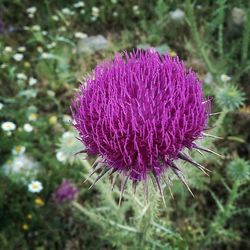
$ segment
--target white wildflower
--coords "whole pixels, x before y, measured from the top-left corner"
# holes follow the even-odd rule
[[[221,78],[221,81],[226,82],[230,81],[231,79],[231,77],[225,74],[222,74],[220,78]]]
[[[0,110],[2,110],[4,106],[4,104],[0,102]]]
[[[37,83],[37,79],[33,77],[30,77],[29,80],[29,82],[28,82],[30,86],[32,86],[36,84]]]
[[[72,11],[68,8],[64,8],[60,11],[65,15],[72,15],[75,13]]]
[[[81,8],[85,6],[85,3],[81,1],[78,2],[73,5],[75,8]]]
[[[37,171],[38,166],[39,166],[38,162],[35,161],[30,157],[25,154],[25,152],[21,153],[14,154],[14,158],[12,160],[8,160],[3,166],[3,170],[4,174],[9,176],[14,175],[18,175],[16,174],[22,175],[26,177],[30,177],[35,175]],[[24,150],[22,149],[21,149],[22,151]]]
[[[54,21],[58,21],[59,19],[60,18],[56,15],[53,15],[52,18]]]
[[[40,33],[42,33],[42,35],[46,36],[48,33],[46,30],[44,30]]]
[[[94,6],[92,8],[92,14],[94,17],[98,17],[99,15],[99,8],[98,8]]]
[[[56,154],[56,156],[57,160],[61,162],[65,162],[67,159],[65,154],[64,156],[64,153],[60,151],[59,150]]]
[[[49,49],[51,49],[55,47],[56,46],[56,42],[53,42],[47,45],[48,50]]]
[[[74,35],[76,38],[82,39],[87,38],[87,34],[80,32],[75,32]]]
[[[204,78],[204,82],[207,84],[211,84],[213,80],[213,77],[211,73],[209,72],[208,71]]]
[[[31,124],[27,123],[25,124],[24,124],[23,128],[25,132],[28,132],[29,133],[33,131],[33,126]]]
[[[75,157],[75,153],[76,153],[82,150],[82,145],[80,141],[76,139],[76,135],[74,132],[68,131],[64,133],[63,134],[60,140],[59,148],[58,148],[56,156],[59,161],[64,162],[68,162],[72,164],[77,158]]]
[[[175,21],[180,21],[184,18],[185,14],[181,9],[177,9],[175,10],[170,12],[170,18]]]
[[[16,129],[16,127],[15,123],[8,121],[3,123],[2,124],[1,126],[2,130],[9,132],[7,131],[12,131]]]
[[[12,52],[13,49],[11,48],[13,47],[7,46],[4,48],[4,51],[8,53],[11,52]]]
[[[135,15],[139,15],[140,14],[139,7],[138,5],[134,5],[133,8],[132,8]]]
[[[43,188],[42,183],[40,181],[34,180],[36,181],[32,181],[28,186],[28,190],[33,193],[40,193]]]
[[[33,6],[26,9],[26,11],[27,13],[32,14],[36,13],[37,9],[35,6]]]
[[[30,28],[34,31],[40,31],[41,29],[42,28],[38,25],[34,25]]]
[[[26,149],[24,146],[15,146],[12,150],[13,155],[20,155],[24,153]]]
[[[13,59],[16,61],[22,61],[24,56],[22,55],[24,54],[19,53],[15,53],[17,54],[13,55]]]
[[[24,46],[22,46],[18,48],[18,51],[21,52],[25,52],[26,51],[26,47]]]
[[[36,121],[37,119],[37,114],[36,113],[32,113],[28,115],[28,120],[31,121]]]
[[[17,79],[22,80],[27,80],[27,76],[23,73],[18,73],[17,75]]]

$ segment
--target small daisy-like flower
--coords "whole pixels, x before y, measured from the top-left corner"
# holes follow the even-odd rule
[[[73,201],[76,197],[78,192],[78,189],[68,180],[63,180],[59,187],[57,187],[55,191],[54,191],[52,196],[54,201],[57,203],[62,203],[69,202]]]
[[[39,206],[43,206],[45,204],[43,200],[44,199],[42,199],[39,197],[37,197],[37,199],[36,197],[34,201],[35,205]]]
[[[213,77],[211,73],[209,72],[207,72],[204,78],[204,82],[207,84],[211,84],[213,80]]]
[[[40,31],[41,29],[42,28],[38,25],[34,25],[31,27],[32,31]]]
[[[2,110],[4,106],[4,104],[2,103],[0,103],[0,110]]]
[[[3,171],[5,175],[10,176],[14,175],[14,176],[31,177],[35,176],[36,172],[37,174],[39,164],[33,159],[25,154],[25,152],[21,153],[22,154],[18,153],[17,154],[13,152],[14,156],[14,158],[13,159],[6,162],[3,166]],[[21,152],[23,151],[22,147],[21,149],[19,149],[17,150]]]
[[[92,16],[97,17],[99,16],[99,8],[98,8],[94,6],[92,8]]]
[[[82,39],[87,38],[87,34],[80,32],[75,32],[74,35],[76,38]]]
[[[33,131],[33,126],[31,124],[27,123],[25,124],[24,124],[23,128],[25,132],[28,132],[29,133]]]
[[[221,81],[226,82],[230,81],[231,79],[231,77],[225,74],[222,74],[220,78],[221,78]]]
[[[18,51],[21,52],[25,52],[26,51],[26,47],[24,46],[22,46],[18,48]]]
[[[12,149],[12,153],[15,155],[20,155],[24,153],[26,149],[24,146],[16,146]]]
[[[31,121],[36,121],[38,117],[39,116],[35,113],[32,113],[28,115],[28,120]]]
[[[36,84],[37,83],[37,79],[33,77],[30,77],[29,80],[29,82],[28,82],[30,86],[32,86]]]
[[[26,11],[27,13],[32,14],[36,13],[37,9],[35,6],[33,6],[26,9]]]
[[[85,5],[85,3],[81,1],[78,2],[73,5],[75,8],[83,8]]]
[[[28,191],[34,193],[40,193],[42,191],[43,187],[42,183],[39,181],[35,180],[33,181],[30,183],[29,183],[28,187]]]
[[[64,8],[60,11],[65,15],[72,15],[75,13],[72,11],[68,8]]]
[[[53,15],[52,18],[54,21],[58,21],[59,19],[60,18],[56,15]]]
[[[29,225],[27,223],[23,223],[25,224],[22,224],[22,229],[25,231],[29,230]]]
[[[80,142],[76,139],[76,135],[74,132],[68,131],[64,133],[63,133],[61,138],[60,139],[59,147],[57,151],[56,156],[57,160],[61,162],[69,162],[71,165],[77,159],[74,155],[82,149],[82,146]]]
[[[60,151],[59,150],[56,154],[56,157],[59,162],[65,162],[67,159],[66,155],[62,152]]]
[[[182,10],[178,9],[175,10],[170,12],[170,18],[175,21],[179,21],[183,20],[183,19],[185,15],[185,14]]]
[[[4,53],[5,52],[9,53],[13,51],[12,47],[8,46],[7,45],[4,49]]]
[[[49,49],[53,49],[52,48],[56,47],[56,42],[53,42],[47,45],[48,50]]]
[[[72,104],[72,111],[75,127],[79,131],[80,139],[87,148],[81,152],[98,155],[92,174],[101,171],[96,181],[109,172],[120,175],[123,179],[121,187],[121,196],[128,180],[130,179],[133,187],[142,181],[145,185],[151,177],[162,195],[161,181],[168,180],[168,174],[170,170],[189,188],[184,174],[177,165],[176,160],[180,159],[190,163],[206,174],[207,169],[196,162],[187,154],[185,149],[195,149],[212,153],[212,151],[198,145],[195,140],[208,136],[203,132],[207,127],[210,108],[210,100],[203,97],[202,88],[202,83],[191,69],[187,70],[184,64],[177,56],[172,58],[169,54],[162,55],[152,50],[143,51],[138,49],[123,55],[116,55],[113,61],[106,61],[97,66],[91,75],[86,78],[87,85],[82,85]]]
[[[135,15],[139,15],[140,13],[139,6],[138,5],[134,5],[133,8],[132,8]]]
[[[16,61],[22,61],[24,56],[22,55],[24,54],[19,53],[15,53],[17,54],[13,55],[13,59]]]
[[[18,73],[17,75],[17,79],[22,80],[27,80],[27,76],[23,73]]]
[[[16,128],[16,124],[12,122],[8,121],[3,123],[2,124],[1,126],[2,130],[3,130],[7,132],[10,131],[14,131]]]

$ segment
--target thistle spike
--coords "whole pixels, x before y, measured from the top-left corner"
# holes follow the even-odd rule
[[[204,133],[201,134],[207,137],[210,137],[216,139],[224,139],[221,137],[210,134]]]
[[[90,190],[104,175],[112,168],[104,168],[102,171],[97,177],[94,182],[89,188]]]
[[[122,198],[124,193],[125,187],[129,178],[130,174],[130,172],[128,175],[123,178],[121,186],[120,195],[119,200],[118,207],[120,207]]]
[[[170,194],[172,198],[173,200],[174,198],[171,187],[172,184],[170,180],[168,175],[167,174],[167,172],[164,176],[163,174],[163,178],[169,190]],[[167,177],[165,176],[167,175]]]
[[[155,180],[159,191],[162,199],[165,207],[166,207],[166,204],[164,196],[160,183],[159,177],[154,173],[153,176]]]
[[[197,145],[195,145],[195,148],[201,150],[205,152],[211,153],[217,156],[222,157],[223,157],[223,156],[207,148],[202,147]]]
[[[191,190],[181,170],[172,162],[171,167],[172,170],[176,175],[183,183],[187,188],[189,192],[190,192],[193,197],[194,197],[194,195]]]
[[[192,158],[183,153],[179,153],[178,156],[181,159],[190,163],[196,167],[206,175],[209,176],[207,172],[206,171],[212,172],[211,171],[200,164],[192,159]]]
[[[112,181],[111,190],[113,191],[116,181],[118,174],[116,174],[115,176],[114,174]]]
[[[75,156],[82,153],[87,153],[87,150],[82,150],[80,151],[79,151],[74,154]]]
[[[222,113],[223,112],[217,112],[213,113],[210,113],[209,116],[218,115]]]
[[[98,163],[100,163],[100,157],[98,157],[94,162],[91,167],[92,168],[94,169],[92,171],[84,181],[84,183],[95,173],[105,165],[101,164]],[[99,167],[98,165],[99,164]]]

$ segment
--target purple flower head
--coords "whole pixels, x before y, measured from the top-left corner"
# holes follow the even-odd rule
[[[63,203],[72,201],[75,199],[78,192],[78,190],[72,183],[67,180],[63,180],[59,187],[57,187],[52,196],[53,196],[53,200],[57,203]]]
[[[80,139],[86,147],[86,153],[98,155],[100,160],[95,166],[94,172],[99,169],[103,170],[97,178],[98,180],[107,172],[123,174],[125,185],[128,179],[132,180],[134,187],[140,181],[146,181],[149,176],[153,177],[158,187],[161,178],[170,168],[185,183],[185,179],[174,161],[180,158],[193,163],[197,167],[204,171],[204,167],[192,161],[190,157],[182,152],[185,148],[199,148],[194,141],[203,136],[203,132],[207,125],[210,107],[210,100],[203,100],[202,84],[195,73],[191,69],[187,70],[183,62],[177,57],[173,58],[167,54],[163,56],[151,49],[146,51],[136,50],[132,52],[125,52],[124,55],[117,54],[113,61],[106,61],[98,65],[86,80],[86,84],[82,84],[72,103],[72,110],[75,128],[79,131]]]

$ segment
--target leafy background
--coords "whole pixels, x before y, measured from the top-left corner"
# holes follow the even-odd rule
[[[250,75],[250,4],[244,0],[190,1],[166,1],[162,0],[138,1],[127,0],[83,1],[9,1],[1,0],[0,5],[0,119],[2,126],[0,132],[0,249],[223,249],[250,249],[249,234],[249,225],[250,217],[249,199],[250,113],[249,89]],[[108,178],[103,179],[92,189],[87,189],[93,180],[83,183],[93,161],[94,157],[73,156],[81,147],[75,138],[70,119],[70,102],[84,75],[89,73],[98,62],[107,58],[111,58],[115,52],[130,50],[135,47],[144,48],[153,47],[161,53],[169,53],[173,56],[177,55],[186,62],[187,67],[192,67],[204,82],[203,86],[205,95],[213,97],[212,111],[220,114],[211,116],[209,133],[223,138],[208,138],[200,142],[223,156],[219,157],[210,154],[202,155],[194,154],[195,160],[212,170],[210,177],[204,176],[190,165],[186,164],[182,167],[188,178],[189,184],[195,194],[194,199],[177,179],[173,179],[173,200],[165,187],[166,208],[151,186],[150,202],[146,203],[141,190],[134,196],[130,187],[125,193],[121,207],[118,206],[119,191],[116,187],[112,193]],[[79,188],[77,200],[67,204],[55,204],[51,196],[64,179],[68,179]],[[44,189],[39,193],[28,192],[28,185],[32,179],[40,180]],[[16,126],[15,130],[7,131],[2,127],[5,121],[13,122]],[[28,123],[33,129],[24,128]]]

